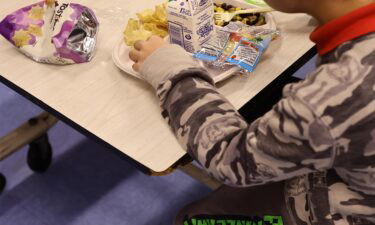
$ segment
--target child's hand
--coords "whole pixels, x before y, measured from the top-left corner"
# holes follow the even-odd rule
[[[134,48],[129,53],[130,59],[135,62],[132,67],[136,71],[140,73],[138,74],[156,90],[160,85],[162,83],[174,76],[179,74],[181,71],[194,68],[200,69],[200,65],[179,45],[165,43],[163,39],[157,36],[152,36],[146,41],[139,41],[134,44]]]
[[[156,50],[161,47],[165,44],[164,40],[160,37],[155,35],[153,35],[146,41],[139,41],[135,42],[134,47],[129,53],[129,56],[131,60],[135,62],[132,67],[135,71],[139,71],[142,65],[147,58],[149,56]]]

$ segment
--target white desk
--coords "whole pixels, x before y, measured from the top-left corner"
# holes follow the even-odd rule
[[[151,88],[146,84],[118,70],[111,60],[112,47],[122,38],[122,33],[129,15],[146,7],[150,8],[159,1],[140,0],[136,1],[130,0],[76,0],[75,2],[86,5],[95,10],[100,23],[99,42],[96,56],[90,63],[67,66],[57,66],[38,64],[23,56],[3,38],[0,38],[0,70],[1,80],[7,85],[51,111],[64,120],[69,121],[85,133],[95,137],[103,143],[105,142],[142,165],[156,172],[164,171],[181,158],[185,153],[179,145],[161,116],[157,98]],[[274,13],[283,37],[274,43],[263,60],[258,66],[255,73],[250,78],[235,77],[226,81],[219,85],[221,91],[233,104],[237,109],[242,106],[304,54],[314,46],[308,39],[308,35],[314,28],[310,24],[310,17],[303,15],[290,15],[279,13]],[[32,0],[14,1],[8,1],[2,0],[0,14],[1,19],[11,12],[21,7],[36,2]]]

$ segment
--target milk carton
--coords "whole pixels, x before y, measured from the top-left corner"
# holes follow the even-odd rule
[[[169,0],[167,8],[168,20],[168,24],[170,39],[170,43],[177,44],[185,48],[186,51],[193,53],[200,50],[202,44],[208,40],[212,35],[214,31],[214,26],[213,13],[214,13],[212,0]]]

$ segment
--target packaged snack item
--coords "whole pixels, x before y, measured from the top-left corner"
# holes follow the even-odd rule
[[[200,50],[196,52],[193,56],[198,59],[206,61],[216,61],[219,57],[224,49],[230,41],[230,37],[231,33],[230,32],[219,29],[217,29],[214,36],[205,43],[204,44]]]
[[[214,32],[214,25],[213,12],[214,14],[213,4],[212,0],[169,0],[167,8],[168,24],[170,38],[170,42],[182,46],[187,51],[193,53],[197,51],[201,48],[202,44],[206,42],[211,37]]]
[[[229,64],[237,65],[244,69],[248,72],[253,72],[261,57],[271,41],[273,37],[269,36],[265,36],[263,37],[259,37],[254,39],[250,39],[243,37],[236,43],[238,43],[233,51],[229,55],[226,59],[226,62],[231,63]]]
[[[225,64],[237,65],[247,72],[252,72],[255,68],[264,52],[268,46],[270,42],[278,36],[279,32],[277,31],[261,29],[249,29],[251,30],[241,29],[236,32],[232,32],[227,30],[220,30],[216,31],[218,35],[217,35],[203,45],[201,50],[194,54],[194,57],[201,60],[210,62],[217,67],[222,67],[227,65]]]
[[[20,9],[9,15],[5,19],[0,22],[0,34],[27,56],[38,62],[56,64],[65,64],[82,63],[90,61],[93,57],[97,39],[98,28],[99,24],[92,10],[79,4],[71,3],[58,3],[53,0],[46,0]]]

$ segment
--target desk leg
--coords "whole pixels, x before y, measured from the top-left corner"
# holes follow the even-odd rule
[[[181,166],[178,167],[181,171],[195,179],[209,187],[210,189],[215,190],[221,186],[222,184],[207,174],[204,170],[197,167],[191,163],[189,164],[188,164]]]
[[[148,174],[148,175],[153,176],[163,176],[171,173],[178,169],[180,170],[189,176],[195,179],[201,183],[209,187],[210,189],[215,190],[222,185],[222,184],[207,174],[203,169],[199,168],[192,163],[193,159],[188,155],[187,154],[183,157],[177,162],[172,166],[166,170],[161,172],[157,172],[150,170]]]

